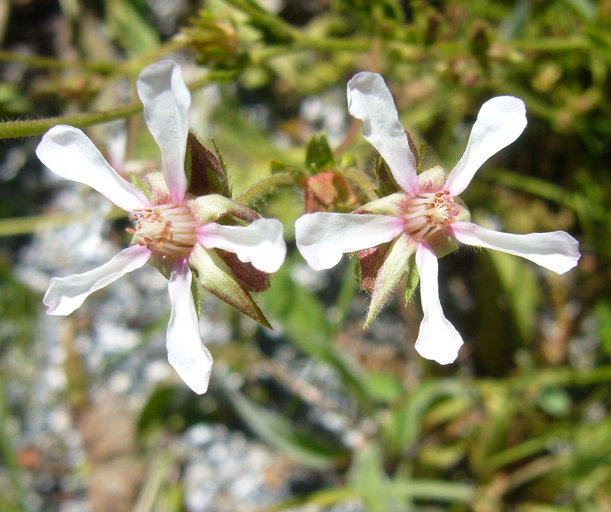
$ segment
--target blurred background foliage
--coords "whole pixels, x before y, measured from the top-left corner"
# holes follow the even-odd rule
[[[66,490],[32,486],[33,475],[56,467],[19,436],[27,420],[28,384],[42,368],[45,342],[40,295],[14,274],[22,250],[40,233],[84,220],[44,209],[56,190],[43,175],[33,151],[42,133],[57,121],[88,128],[100,147],[109,147],[104,121],[127,118],[127,160],[145,169],[156,165],[157,150],[145,132],[132,85],[142,67],[166,56],[197,64],[184,71],[193,91],[217,83],[202,136],[215,138],[233,177],[234,196],[282,219],[289,242],[288,260],[259,301],[275,327],[273,334],[221,308],[220,313],[231,332],[227,343],[211,346],[216,364],[210,392],[198,398],[178,382],[160,384],[146,396],[135,415],[107,414],[101,420],[108,430],[134,429],[135,443],[120,448],[145,475],[114,510],[185,510],[181,463],[171,442],[195,424],[219,424],[261,439],[303,472],[304,484],[286,492],[282,502],[237,510],[330,510],[344,502],[358,503],[353,510],[384,511],[416,510],[549,512],[611,510],[611,437],[610,402],[611,308],[608,303],[609,281],[609,84],[611,2],[607,0],[500,1],[226,0],[160,2],[141,0],[19,0],[0,0],[0,117],[7,122],[0,125],[0,217],[0,510],[61,510]],[[303,212],[308,179],[322,171],[341,175],[355,195],[345,195],[347,210],[374,197],[374,155],[346,114],[345,82],[361,69],[381,72],[390,86],[404,125],[423,149],[424,169],[440,163],[449,170],[461,155],[479,105],[496,94],[519,95],[527,104],[529,125],[519,140],[485,165],[463,197],[478,224],[496,225],[509,232],[566,230],[579,239],[583,256],[578,267],[563,277],[549,274],[522,260],[499,253],[462,250],[439,262],[443,309],[467,341],[456,364],[444,368],[419,358],[412,348],[420,318],[418,298],[406,306],[399,293],[368,331],[361,330],[367,295],[357,289],[352,261],[318,279],[316,287],[300,278],[304,266],[291,241],[294,220]],[[129,353],[110,356],[102,375],[90,375],[80,352],[67,341],[64,368],[68,384],[63,399],[80,427],[94,405],[91,392]],[[288,348],[300,365],[315,365],[326,372],[322,382],[309,382],[282,358]],[[89,460],[74,470],[87,482],[98,461],[90,449]],[[162,318],[142,326],[144,341],[165,327]],[[320,419],[327,413],[341,417],[341,428],[334,429]],[[88,326],[67,319],[73,337]],[[93,493],[88,494],[92,510],[106,510]],[[319,134],[326,130],[332,154]],[[121,224],[111,236],[121,238]]]

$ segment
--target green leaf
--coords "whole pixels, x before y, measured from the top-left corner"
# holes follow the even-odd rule
[[[611,304],[603,300],[595,307],[595,315],[597,319],[597,330],[603,351],[608,355],[611,355]]]
[[[334,163],[333,153],[329,145],[325,134],[321,133],[318,137],[315,133],[312,135],[306,149],[306,155],[305,162],[307,167],[316,173],[328,166]]]
[[[572,403],[570,397],[566,391],[560,388],[550,388],[542,390],[535,400],[535,404],[541,409],[548,414],[555,417],[566,417],[570,411]]]
[[[349,483],[355,494],[361,497],[365,505],[366,510],[370,512],[385,512],[402,509],[393,497],[389,491],[389,481],[384,469],[383,461],[379,448],[372,444],[368,444],[362,448],[356,453],[348,475]]]
[[[194,248],[189,259],[189,264],[196,268],[199,282],[204,288],[239,311],[249,316],[271,330],[271,326],[247,290],[236,281],[229,268],[213,249],[209,250],[198,244]]]
[[[405,392],[404,387],[399,379],[395,376],[389,373],[375,372],[371,372],[366,375],[366,386],[370,395],[381,402],[390,402],[402,396]]]
[[[149,22],[147,18],[150,13],[145,12],[148,10],[146,3],[140,0],[106,0],[105,5],[107,21],[110,30],[121,46],[133,55],[140,55],[154,50],[159,47],[160,41],[157,31]]]
[[[334,345],[333,340],[338,326],[330,321],[325,307],[317,296],[295,282],[291,276],[290,269],[294,264],[296,257],[291,260],[286,261],[282,268],[273,276],[273,286],[263,295],[264,307],[269,316],[282,322],[283,331],[288,340],[305,354],[329,365],[338,372],[346,385],[356,393],[359,398],[371,399],[365,384],[364,370],[354,361],[350,359]],[[352,279],[348,272],[344,278]]]
[[[298,177],[303,177],[304,180],[307,175],[305,170],[299,168],[287,163],[278,160],[272,159],[270,162],[270,172],[273,174],[277,173],[288,172],[293,174]]]
[[[249,428],[264,440],[286,453],[291,457],[305,465],[317,468],[324,468],[333,466],[338,458],[343,458],[347,456],[347,452],[343,448],[322,441],[319,437],[312,433],[308,432],[302,427],[293,423],[285,417],[257,404],[238,391],[224,386],[224,391],[238,414]]]
[[[532,339],[535,323],[535,314],[538,308],[540,292],[536,277],[535,267],[527,261],[499,251],[489,251],[485,253],[491,260],[498,275],[505,296],[509,299],[511,310],[515,324],[523,340],[528,340]]]
[[[392,411],[390,416],[384,427],[384,434],[392,450],[403,452],[412,445],[419,441],[425,414],[438,402],[448,396],[453,397],[461,397],[468,396],[463,383],[458,380],[443,380],[422,383],[411,393],[405,397],[404,404]]]

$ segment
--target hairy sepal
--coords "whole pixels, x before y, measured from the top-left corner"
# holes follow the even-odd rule
[[[149,201],[151,200],[151,190],[147,186],[145,182],[134,172],[129,173],[131,183],[139,190],[144,194]]]
[[[411,240],[405,235],[401,235],[394,240],[386,254],[383,264],[379,269],[376,277],[374,287],[368,312],[363,328],[367,328],[376,317],[386,303],[391,297],[409,266],[410,259],[415,252],[417,244]]]
[[[378,157],[374,166],[377,184],[377,188],[376,192],[381,196],[386,196],[401,190],[400,186],[396,182],[392,174],[389,170],[387,165],[381,157]]]
[[[405,208],[405,204],[410,198],[403,192],[397,192],[395,193],[367,203],[356,210],[354,213],[362,213],[382,215],[396,217],[400,217]]]
[[[187,205],[199,225],[217,221],[221,218],[229,215],[248,222],[251,222],[260,218],[260,215],[250,208],[219,194],[210,194],[205,196],[197,197],[188,201]]]
[[[347,180],[343,176],[332,171],[317,174],[307,179],[305,189],[305,213],[311,213],[322,211],[333,211],[346,212],[353,211],[358,204],[358,199]]]
[[[407,273],[406,285],[405,296],[405,300],[406,304],[410,302],[419,284],[420,278],[417,266],[412,264],[411,264]]]
[[[162,171],[154,171],[146,174],[143,179],[143,184],[149,189],[150,193],[149,199],[152,205],[157,205],[167,203],[173,201]]]
[[[185,171],[187,174],[189,184],[187,191],[196,196],[201,196],[209,194],[219,194],[228,197],[231,195],[231,191],[227,174],[221,160],[210,150],[205,146],[193,131],[189,131],[187,142],[185,161]]]
[[[418,183],[420,187],[420,192],[424,193],[429,192],[436,192],[442,190],[443,186],[446,182],[447,176],[445,172],[441,166],[435,166],[424,171],[418,175]]]
[[[391,244],[390,242],[378,246],[362,250],[358,252],[359,263],[355,268],[357,281],[360,281],[364,290],[369,292],[373,292],[376,277],[378,272],[384,261],[385,256]]]
[[[201,286],[237,310],[252,318],[266,327],[271,328],[270,324],[245,288],[237,282],[228,266],[214,249],[206,249],[198,243],[192,251],[188,262],[197,272],[197,278]]]
[[[261,292],[266,290],[269,286],[269,275],[264,272],[257,269],[250,262],[246,263],[239,260],[236,254],[232,252],[217,249],[216,252],[223,260],[228,267],[235,278],[244,288],[250,292]]]

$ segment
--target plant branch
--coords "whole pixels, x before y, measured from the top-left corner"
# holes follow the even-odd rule
[[[66,124],[80,128],[92,125],[132,116],[140,112],[142,108],[142,104],[138,100],[126,105],[102,111],[62,116],[37,120],[15,121],[0,123],[0,139],[17,138],[38,135],[42,134],[52,127],[59,124]],[[188,86],[192,90],[200,88],[213,82],[229,80],[235,76],[236,71],[214,71],[208,73],[203,77]]]

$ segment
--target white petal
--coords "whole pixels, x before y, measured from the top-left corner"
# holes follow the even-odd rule
[[[195,308],[191,291],[192,274],[185,259],[178,259],[175,264],[168,283],[168,289],[171,305],[171,314],[167,330],[166,341],[169,362],[184,382],[197,394],[204,394],[207,390],[212,367],[212,357],[208,350],[203,344],[200,336],[198,319]]]
[[[499,96],[489,100],[481,107],[476,121],[473,126],[465,152],[449,175],[444,188],[448,190],[455,196],[460,194],[466,189],[476,172],[486,160],[517,139],[527,125],[525,104],[521,99],[510,96]]]
[[[368,72],[357,73],[347,84],[348,110],[352,116],[363,121],[363,136],[377,150],[388,165],[397,183],[407,192],[412,195],[416,195],[419,190],[416,166],[416,160],[410,148],[407,136],[401,123],[392,97],[381,75]]]
[[[90,294],[110,284],[126,274],[143,266],[150,259],[151,251],[146,247],[135,245],[120,252],[104,265],[87,272],[60,278],[55,277],[51,279],[50,285],[43,299],[43,303],[48,307],[47,313],[53,315],[68,315],[78,308]]]
[[[463,343],[462,337],[454,327],[445,317],[440,303],[438,285],[438,261],[432,249],[426,243],[420,243],[416,253],[416,262],[420,276],[421,300],[424,317],[421,323],[415,348],[422,357],[435,361],[443,365],[454,362]]]
[[[148,128],[161,149],[163,170],[165,179],[174,201],[178,203],[182,202],[187,186],[187,179],[184,168],[185,153],[189,126],[189,109],[191,97],[182,77],[181,70],[177,63],[167,60],[163,60],[144,69],[137,78],[137,90],[144,107],[144,116]]]
[[[395,217],[371,214],[351,214],[319,212],[311,214],[306,214],[297,219],[295,226],[296,244],[300,252],[309,265],[315,270],[321,270],[331,268],[339,262],[343,254],[373,247],[389,241],[399,235],[404,227],[402,220]]]
[[[67,179],[88,185],[102,194],[119,207],[127,211],[131,211],[148,206],[149,202],[143,194],[129,182],[125,180],[111,167],[91,141],[81,130],[67,125],[57,125],[49,130],[43,137],[36,150],[36,154],[43,164],[56,174]]]
[[[286,245],[283,238],[283,227],[281,222],[276,219],[258,219],[246,226],[229,226],[212,223],[206,224],[197,228],[198,241],[206,248],[218,248],[235,253],[241,262],[251,262],[254,267],[266,273],[272,273],[277,271],[283,263],[286,253]]]
[[[457,240],[465,244],[493,249],[522,257],[559,274],[563,274],[577,265],[580,255],[578,242],[566,232],[560,231],[541,233],[519,234],[512,234],[493,231],[468,222],[458,222],[449,226],[450,231]]]

